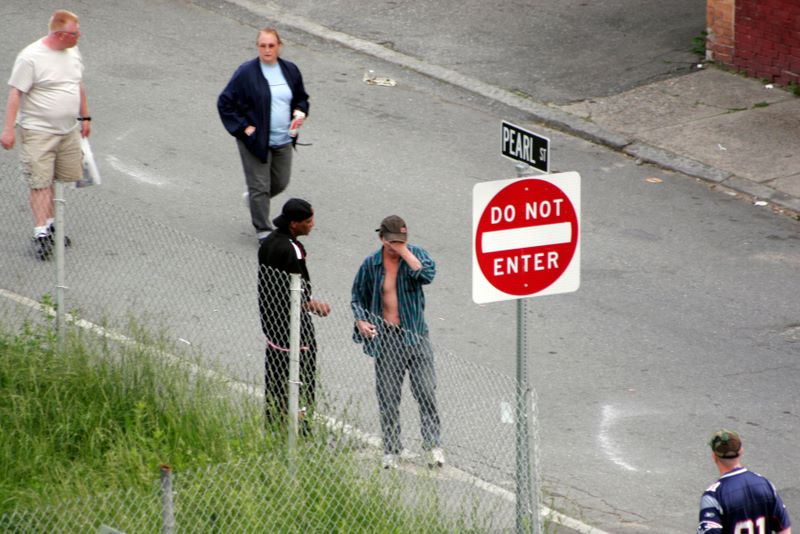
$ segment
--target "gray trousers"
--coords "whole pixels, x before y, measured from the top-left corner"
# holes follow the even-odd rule
[[[252,223],[257,233],[265,233],[272,230],[272,225],[270,217],[270,200],[286,189],[290,180],[292,156],[292,144],[288,144],[277,147],[270,147],[267,162],[263,163],[246,148],[243,142],[237,139],[237,143],[245,176],[249,197],[249,204]]]
[[[384,327],[380,354],[375,358],[376,386],[383,440],[384,453],[398,454],[402,449],[399,411],[403,381],[407,370],[410,378],[411,392],[419,406],[421,433],[423,446],[426,450],[440,445],[440,422],[436,400],[436,381],[433,351],[427,336],[420,336],[419,343],[412,345],[404,344],[401,328]]]

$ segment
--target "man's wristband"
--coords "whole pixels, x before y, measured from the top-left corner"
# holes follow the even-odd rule
[[[91,121],[93,117],[89,116],[81,116],[76,119],[79,121]]]

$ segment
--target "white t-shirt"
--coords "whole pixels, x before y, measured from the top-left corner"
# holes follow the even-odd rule
[[[17,57],[8,84],[23,92],[17,123],[24,128],[58,134],[64,134],[78,127],[76,119],[80,112],[80,87],[84,67],[81,55],[77,47],[60,50],[52,50],[39,39],[21,51]]]

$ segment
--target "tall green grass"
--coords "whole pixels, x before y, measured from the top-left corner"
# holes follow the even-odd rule
[[[175,516],[179,532],[451,532],[463,523],[443,517],[435,498],[427,498],[422,491],[411,500],[396,478],[366,466],[348,447],[328,445],[333,439],[342,444],[342,439],[319,427],[311,438],[300,441],[294,468],[290,470],[283,434],[265,430],[260,400],[234,394],[221,374],[196,373],[194,367],[164,357],[165,343],[149,338],[141,328],[137,330],[137,343],[115,343],[70,330],[59,353],[53,331],[46,325],[16,333],[0,332],[0,530],[7,532],[49,531],[76,532],[96,530],[102,521],[127,532],[161,532],[161,505],[158,491],[159,465],[168,463],[175,473]]]
[[[0,338],[0,512],[12,506],[37,504],[44,496],[63,493],[83,495],[99,489],[145,487],[153,481],[159,464],[166,463],[178,469],[228,461],[243,454],[262,454],[268,452],[268,444],[262,437],[262,423],[256,410],[248,410],[242,399],[234,399],[226,390],[222,380],[192,375],[190,366],[176,365],[160,356],[160,347],[149,340],[136,344],[91,343],[77,333],[67,336],[65,352],[57,355],[53,330],[46,327],[35,329],[28,328],[19,335]]]

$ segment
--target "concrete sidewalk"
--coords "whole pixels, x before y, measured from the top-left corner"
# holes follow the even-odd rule
[[[653,83],[616,95],[563,106],[558,108],[615,134],[610,144],[619,144],[618,134],[630,141],[621,150],[640,159],[713,182],[749,196],[755,201],[765,201],[795,213],[800,212],[800,99],[785,90],[773,88],[755,79],[745,77],[710,66],[689,74]],[[572,122],[570,130],[581,136],[581,124]]]

